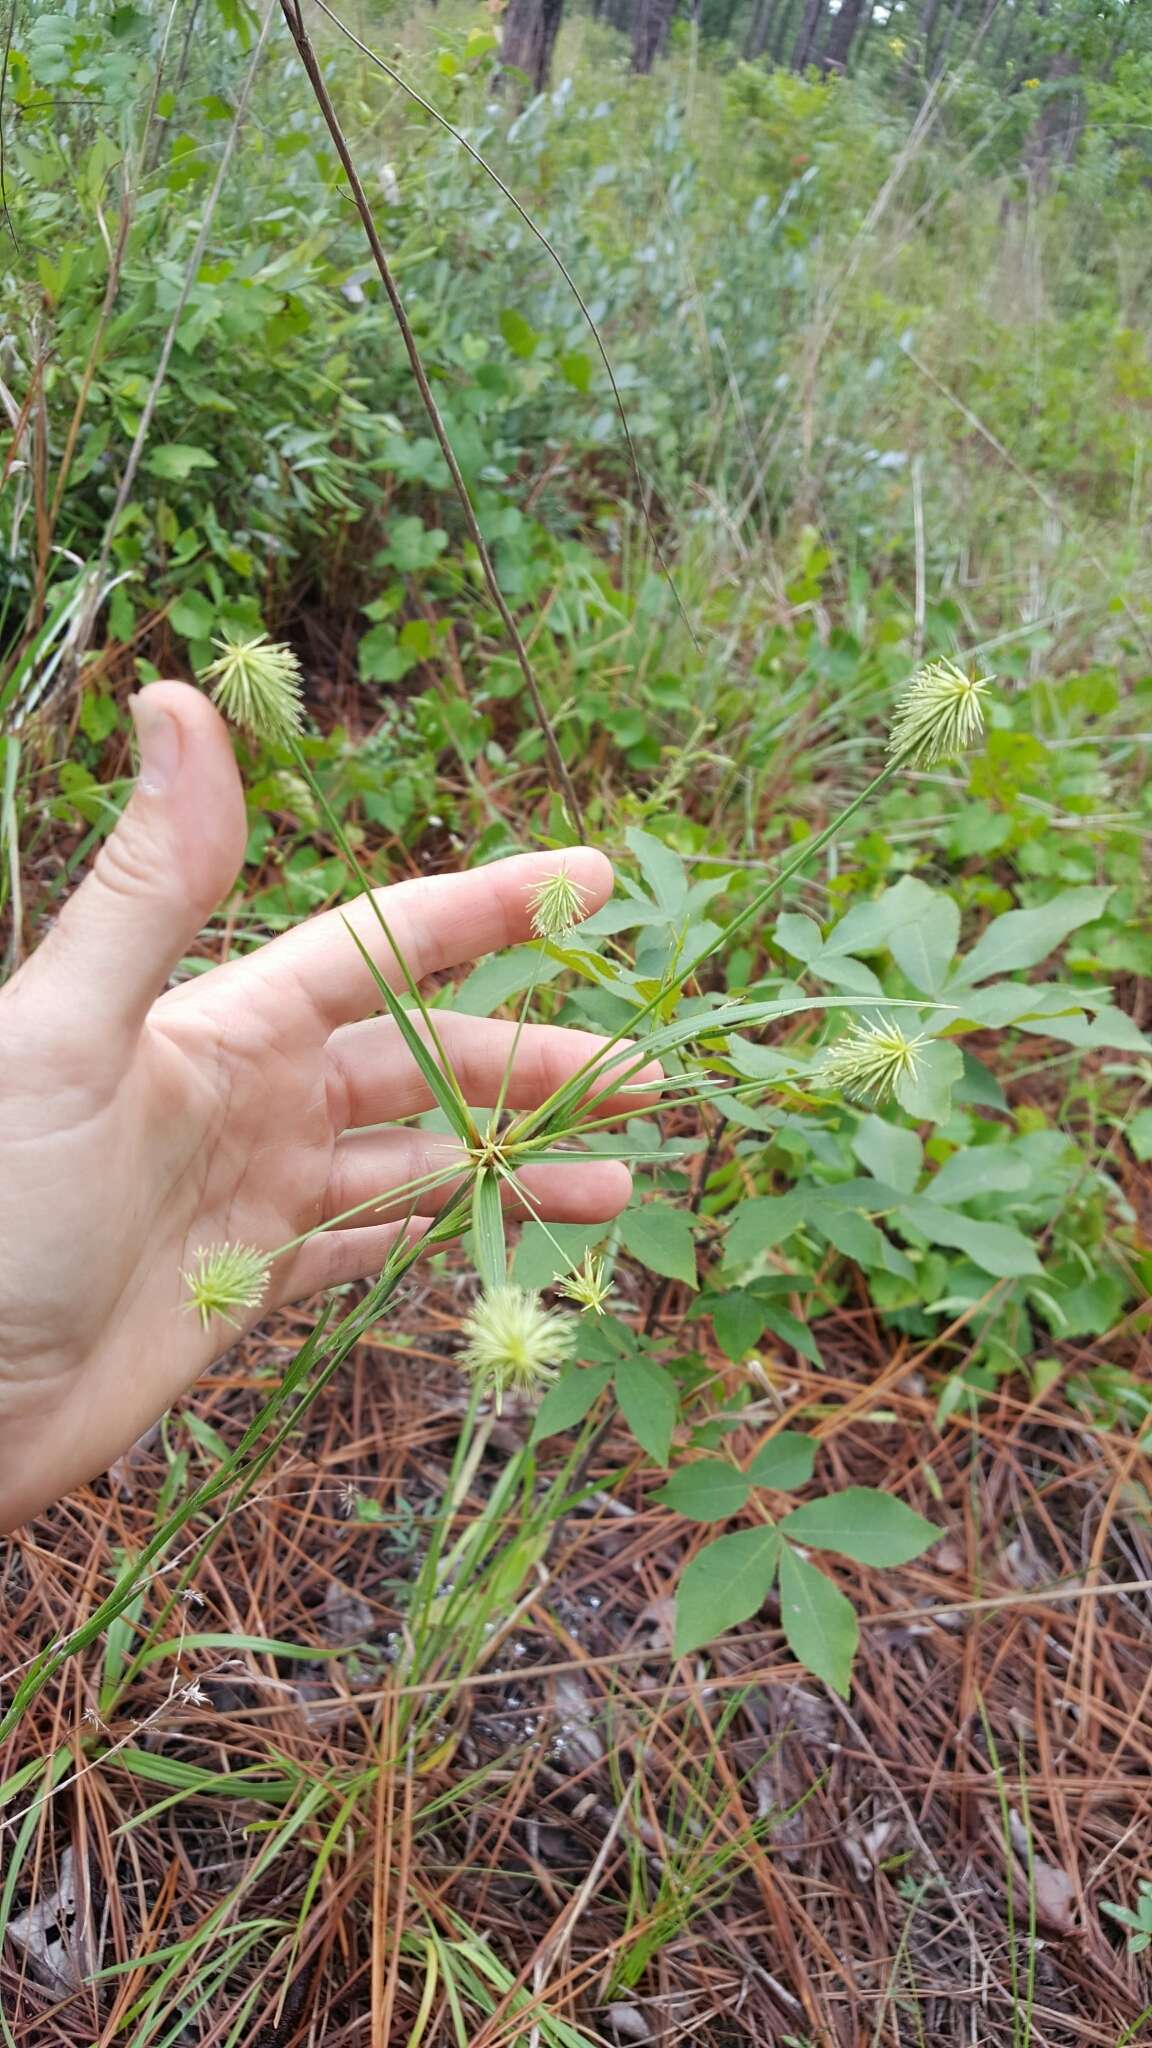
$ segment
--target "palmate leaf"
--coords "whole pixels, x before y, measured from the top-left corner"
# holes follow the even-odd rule
[[[566,1368],[559,1379],[546,1393],[537,1411],[529,1444],[534,1445],[550,1436],[573,1428],[582,1421],[612,1378],[614,1367],[610,1364],[584,1366],[577,1364]]]
[[[835,1552],[865,1565],[881,1567],[904,1564],[916,1558],[940,1538],[942,1531],[897,1497],[877,1489],[853,1486],[805,1504],[791,1512],[780,1525],[783,1534],[807,1547]]]
[[[726,1519],[739,1511],[746,1503],[749,1489],[745,1475],[725,1460],[705,1459],[680,1468],[652,1498],[690,1520],[708,1522]]]
[[[637,1442],[658,1465],[667,1466],[672,1435],[678,1416],[677,1386],[671,1375],[645,1356],[638,1353],[621,1361],[615,1372],[616,1393],[622,1414]]]
[[[698,1286],[692,1217],[684,1211],[670,1206],[664,1201],[656,1201],[626,1209],[619,1223],[620,1235],[627,1251],[651,1271],[663,1277],[680,1281],[694,1289]]]
[[[832,1580],[785,1543],[781,1546],[780,1567],[781,1621],[788,1646],[804,1668],[827,1684],[842,1697],[848,1697],[852,1667],[859,1640],[859,1623],[853,1606]]]
[[[780,1555],[780,1539],[774,1526],[764,1526],[723,1535],[700,1551],[685,1568],[677,1590],[675,1652],[679,1657],[701,1647],[757,1613],[771,1589]]]

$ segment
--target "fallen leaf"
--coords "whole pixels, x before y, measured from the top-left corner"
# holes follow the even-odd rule
[[[9,1922],[7,1932],[14,1943],[25,1952],[30,1972],[45,1988],[54,1993],[70,1993],[81,1987],[97,1965],[93,1951],[90,1907],[86,1874],[82,1872],[78,1882],[74,1852],[70,1846],[60,1860],[57,1886],[49,1896],[34,1900],[25,1913]]]

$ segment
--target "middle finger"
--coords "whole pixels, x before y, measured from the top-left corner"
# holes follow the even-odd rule
[[[419,1131],[385,1130],[356,1133],[342,1138],[335,1147],[323,1210],[324,1221],[342,1218],[352,1227],[398,1219],[411,1214],[437,1215],[462,1184],[463,1148],[449,1137]],[[528,1167],[503,1189],[505,1205],[520,1215],[541,1215],[549,1220],[567,1222],[607,1222],[630,1200],[631,1176],[624,1163],[574,1152],[569,1163]],[[428,1186],[429,1177],[441,1176],[434,1187]]]
[[[553,1025],[525,1025],[519,1032],[513,1022],[433,1011],[435,1029],[469,1106],[488,1109],[496,1104],[510,1059],[515,1051],[505,1102],[510,1109],[535,1109],[609,1043],[598,1035]],[[381,1017],[342,1027],[328,1038],[325,1059],[334,1129],[351,1130],[398,1120],[432,1108],[434,1097],[392,1021]],[[661,1071],[655,1062],[636,1074],[634,1052],[626,1041],[615,1048],[613,1066],[631,1084],[596,1113],[635,1113],[651,1103],[651,1088],[636,1085],[658,1079]],[[418,1016],[413,1023],[427,1043],[427,1028]],[[605,1082],[598,1078],[588,1092],[599,1092]]]

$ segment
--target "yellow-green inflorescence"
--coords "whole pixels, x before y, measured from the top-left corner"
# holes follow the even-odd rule
[[[235,1311],[249,1312],[259,1307],[267,1290],[270,1261],[266,1255],[247,1245],[226,1243],[199,1249],[193,1256],[192,1265],[181,1274],[189,1293],[184,1307],[198,1313],[203,1328],[207,1329],[213,1318],[217,1316],[234,1327],[241,1328],[241,1319]]]
[[[965,750],[983,731],[983,699],[992,677],[970,677],[952,661],[944,658],[925,663],[911,678],[896,707],[888,745],[889,758],[926,769]]]
[[[812,1076],[818,1085],[839,1091],[850,1097],[881,1103],[889,1099],[903,1079],[916,1080],[919,1054],[928,1041],[925,1035],[908,1037],[896,1023],[887,1019],[857,1021],[838,1042],[826,1049]]]
[[[535,1293],[510,1284],[485,1291],[464,1323],[465,1344],[460,1361],[484,1391],[493,1394],[498,1410],[504,1394],[533,1394],[557,1377],[557,1369],[569,1360],[574,1346],[574,1320],[546,1309]]]
[[[588,1252],[580,1270],[570,1273],[560,1284],[560,1291],[570,1300],[577,1304],[584,1313],[604,1314],[612,1299],[612,1288],[605,1276],[605,1261],[603,1257]]]
[[[300,664],[290,647],[272,642],[264,632],[243,639],[230,632],[212,642],[219,651],[217,659],[201,673],[201,681],[212,686],[213,698],[228,718],[261,743],[284,746],[299,735],[302,725],[302,690]]]
[[[548,940],[565,937],[586,916],[586,903],[584,894],[572,879],[565,864],[561,864],[555,871],[543,879],[529,894],[529,903],[532,913],[532,931],[537,938]]]

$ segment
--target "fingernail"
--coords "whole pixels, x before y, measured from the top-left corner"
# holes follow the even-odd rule
[[[138,740],[140,757],[139,788],[147,794],[160,794],[171,784],[179,766],[181,751],[181,733],[177,722],[166,710],[152,700],[150,691],[145,690],[129,700]]]

